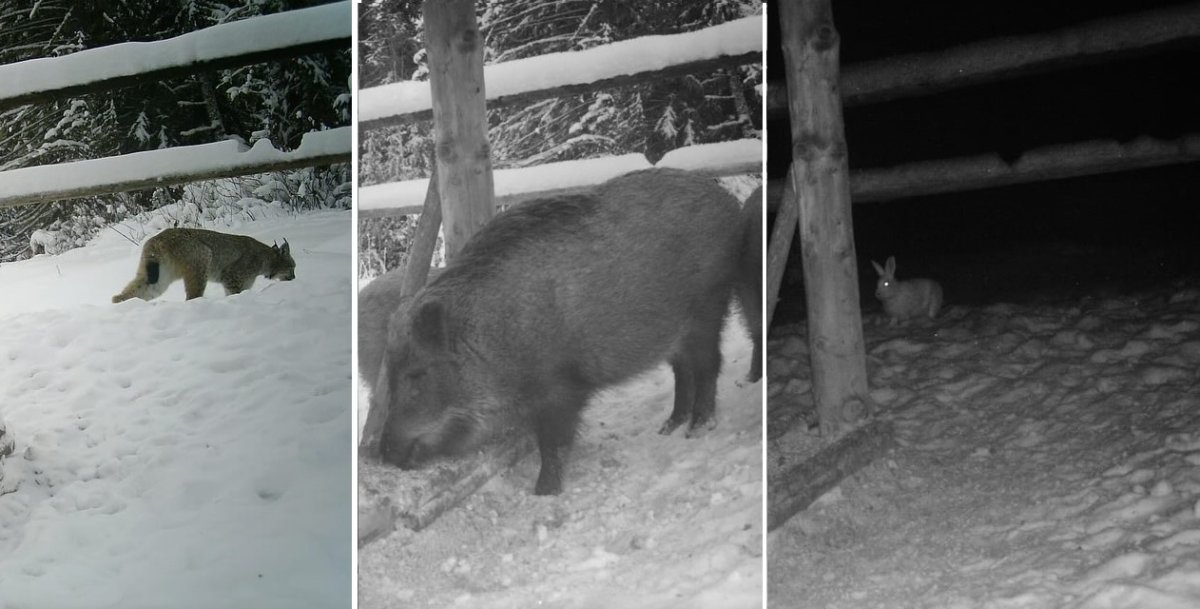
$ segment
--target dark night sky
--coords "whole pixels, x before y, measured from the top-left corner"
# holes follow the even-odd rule
[[[854,205],[854,220],[864,306],[873,308],[874,273],[868,261],[897,255],[900,277],[931,276],[945,284],[948,304],[1076,299],[1089,294],[1121,292],[1195,275],[1200,258],[1200,163],[1000,188]],[[913,161],[994,152],[1013,159],[1024,150],[1052,144],[1107,138],[1125,141],[1144,134],[1167,139],[1200,132],[1200,45],[1192,44],[1114,60],[925,96],[845,109],[846,134],[851,168],[882,167]],[[1114,16],[1181,2],[1069,2],[1014,0],[990,3],[939,0],[919,2],[833,0],[835,22],[840,34],[842,64],[910,52],[928,52],[1001,36],[1052,31],[1104,16]],[[786,115],[774,114],[768,124],[768,177],[783,178],[791,153]],[[784,74],[774,5],[769,12],[768,75],[773,84]],[[795,321],[796,306],[776,314],[783,321]],[[800,275],[796,249],[788,274]],[[802,302],[803,297],[784,290],[785,302]]]

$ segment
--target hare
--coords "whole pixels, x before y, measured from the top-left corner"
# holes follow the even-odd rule
[[[890,325],[894,325],[899,321],[907,320],[923,314],[932,319],[936,317],[943,303],[943,290],[938,282],[928,279],[912,279],[898,282],[895,278],[896,263],[894,257],[889,257],[884,268],[872,260],[872,264],[879,275],[875,295],[882,303],[885,313],[891,318]]]

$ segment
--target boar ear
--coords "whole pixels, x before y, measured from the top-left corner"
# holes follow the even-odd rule
[[[412,332],[415,342],[422,347],[443,351],[448,350],[448,327],[445,310],[441,302],[433,301],[421,305],[412,317]]]

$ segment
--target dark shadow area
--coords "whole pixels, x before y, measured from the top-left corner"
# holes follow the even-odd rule
[[[861,297],[865,314],[877,311],[871,261],[897,256],[899,278],[932,277],[944,284],[947,305],[1072,300],[1091,295],[1119,294],[1192,276],[1200,257],[1200,213],[1192,195],[1200,186],[1200,165],[1182,165],[924,197],[856,204],[853,211]],[[1057,144],[1103,139],[1127,142],[1143,135],[1167,140],[1200,132],[1200,89],[1190,85],[1200,65],[1200,48],[1194,45],[1161,48],[1097,63],[954,90],[939,94],[846,108],[844,118],[851,169],[880,168],[914,161],[993,153],[1012,163],[1025,150]],[[994,5],[938,1],[923,4],[920,11],[902,3],[872,2],[834,3],[843,64],[912,52],[929,52],[998,37],[1052,31],[1096,19],[1182,3],[1174,2],[1007,3]],[[798,249],[794,244],[775,316],[775,324],[804,321],[802,273]],[[786,113],[775,112],[768,121],[768,178],[784,177],[792,153]],[[768,75],[771,84],[781,82],[785,74],[776,10],[769,16]]]

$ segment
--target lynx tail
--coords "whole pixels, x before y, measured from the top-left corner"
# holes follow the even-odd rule
[[[135,276],[120,293],[112,297],[112,303],[119,303],[132,298],[141,298],[145,300],[150,300],[159,296],[163,293],[170,282],[161,281],[161,264],[157,259],[144,260]]]

